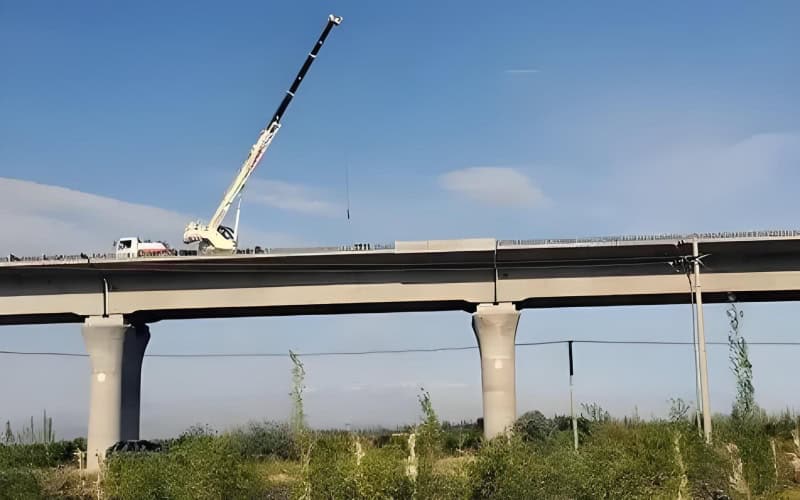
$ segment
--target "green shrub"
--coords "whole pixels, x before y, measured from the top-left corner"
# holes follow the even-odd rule
[[[309,479],[311,486],[311,498],[336,498],[356,498],[356,459],[353,446],[353,439],[349,434],[341,432],[318,435],[313,442],[309,467]],[[303,485],[298,485],[299,489]]]
[[[169,451],[167,468],[171,494],[178,498],[243,498],[252,492],[256,482],[251,470],[244,463],[227,437],[200,436],[196,438],[187,440],[175,446]]]
[[[552,419],[557,430],[562,431],[567,431],[572,432],[572,418],[568,415],[557,415]],[[576,416],[576,420],[579,436],[585,437],[591,435],[591,422],[586,418],[582,416]]]
[[[367,449],[357,470],[357,497],[365,499],[390,498],[397,500],[412,498],[413,484],[406,475],[404,461],[406,454],[403,449],[393,446],[387,446],[380,448],[373,448]]]
[[[330,499],[337,498],[358,499],[377,499],[382,498],[399,500],[412,498],[415,484],[407,477],[405,467],[406,451],[398,446],[375,447],[366,439],[358,440],[362,447],[360,463],[356,454],[356,436],[341,432],[316,433],[312,446],[309,475],[311,498]],[[295,484],[294,497],[300,496],[304,487],[301,481]],[[416,498],[448,498],[427,496],[420,494]]]
[[[564,497],[571,488],[572,484],[563,480],[561,471],[573,471],[575,458],[567,455],[558,469],[551,469],[545,455],[538,454],[531,444],[518,437],[514,437],[508,440],[501,438],[492,440],[482,448],[474,463],[469,468],[469,475],[472,479],[472,498],[481,499],[515,499]],[[573,495],[577,498],[581,495]]]
[[[228,498],[249,498],[253,495],[258,483],[252,467],[245,463],[227,436],[220,437],[201,434],[184,436],[165,453],[121,453],[113,455],[106,461],[105,488],[110,497],[123,499],[134,498],[177,498],[181,499]]]
[[[245,426],[233,430],[229,434],[233,446],[242,457],[255,458],[264,458],[273,457],[283,459],[298,459],[298,451],[290,427],[286,424],[271,422],[251,422]]]
[[[471,498],[473,485],[469,475],[469,466],[473,457],[469,455],[465,456],[444,458],[436,462],[432,468],[419,475],[416,486],[416,498],[433,498],[443,500],[454,499],[466,499]]]
[[[0,500],[18,500],[37,499],[42,498],[43,494],[38,480],[32,471],[20,469],[6,469],[0,471]]]
[[[729,484],[730,462],[719,447],[708,446],[692,423],[682,422],[675,425],[675,430],[680,436],[679,444],[692,498],[710,498],[719,493],[729,493]]]
[[[783,411],[780,415],[763,417],[763,425],[765,434],[770,437],[789,440],[792,438],[792,431],[800,428],[800,415],[796,415],[789,409]]]
[[[659,422],[631,424],[608,422],[595,424],[593,433],[576,454],[572,448],[571,433],[567,431],[552,432],[546,442],[528,440],[520,435],[492,440],[481,449],[469,471],[473,498],[577,498],[675,498],[682,478],[674,441],[677,434],[685,431],[675,425]],[[693,497],[709,498],[712,492],[725,489],[727,477],[724,458],[703,443],[689,425],[686,437],[681,434],[681,455]]]
[[[456,424],[445,422],[441,425],[443,435],[442,440],[443,451],[450,454],[462,453],[468,451],[475,451],[480,447],[483,438],[481,429],[476,423],[464,422]]]
[[[513,426],[513,432],[524,440],[532,442],[543,442],[551,437],[553,433],[558,430],[554,422],[546,417],[540,411],[530,411],[525,413],[516,420]]]
[[[0,445],[0,470],[5,468],[26,467],[52,467],[61,464],[73,461],[75,452],[77,448],[75,441],[62,441],[46,444],[22,444]]]
[[[680,474],[674,450],[673,429],[669,424],[656,422],[626,426],[615,423],[609,423],[596,427],[591,438],[581,450],[580,457],[593,467],[587,467],[589,481],[593,490],[593,495],[608,498],[618,498],[622,496],[651,497],[663,490],[677,492]]]
[[[557,415],[552,419],[545,417],[540,411],[531,411],[523,414],[516,420],[512,428],[514,434],[526,441],[534,443],[543,443],[549,440],[558,437],[561,433],[568,432],[572,437],[572,421],[571,417],[564,415]],[[586,417],[576,417],[576,422],[581,442],[591,434],[591,423]]]
[[[775,474],[775,463],[770,442],[770,438],[765,429],[766,417],[757,413],[748,417],[732,417],[718,420],[718,425],[716,429],[716,440],[722,443],[734,443],[738,450],[738,455],[742,462],[744,478],[748,485],[751,493],[758,495],[769,492],[777,486]]]
[[[423,415],[423,421],[416,429],[416,442],[417,452],[421,460],[426,459],[434,459],[438,457],[443,450],[444,436],[441,424],[432,404],[430,396],[427,391],[422,390],[421,394],[418,397]]]
[[[170,488],[168,482],[169,473],[167,469],[168,463],[167,455],[160,453],[119,453],[111,456],[104,463],[105,470],[104,489],[108,497],[121,500],[129,500],[141,499],[146,500],[168,498]]]
[[[217,436],[218,432],[212,427],[207,424],[196,424],[191,426],[181,433],[175,442],[180,443],[187,441],[190,441],[196,438]]]

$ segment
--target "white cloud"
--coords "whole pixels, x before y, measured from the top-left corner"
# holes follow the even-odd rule
[[[281,209],[313,215],[333,217],[341,214],[343,210],[341,206],[324,199],[323,193],[319,190],[302,185],[273,180],[251,179],[245,194],[245,200]]]
[[[679,149],[667,152],[661,152],[657,157],[646,160],[646,164],[628,168],[639,171],[638,178],[645,177],[656,182],[662,192],[666,190],[672,195],[679,195],[686,190],[687,184],[691,182],[703,186],[705,197],[709,194],[718,195],[746,188],[752,188],[754,183],[770,180],[773,176],[786,167],[795,166],[800,159],[800,134],[778,133],[754,134],[734,143],[713,146]]]
[[[652,227],[651,231],[684,229],[699,230],[706,228],[746,224],[742,229],[750,229],[752,224],[762,224],[764,228],[785,224],[787,217],[797,205],[797,199],[791,194],[797,178],[797,168],[800,163],[800,133],[764,133],[752,135],[735,142],[710,146],[677,148],[650,154],[636,160],[627,160],[610,179],[614,183],[606,188],[612,192],[619,213],[624,213],[628,225]]]
[[[181,247],[184,226],[191,220],[190,216],[152,206],[127,202],[107,197],[56,186],[0,177],[0,218],[3,222],[3,229],[0,233],[0,254],[35,255],[46,253],[111,252],[113,240],[126,236],[138,236],[143,238],[166,241],[174,247]],[[250,245],[249,241],[255,241],[263,246],[297,246],[298,241],[286,235],[262,233],[243,227],[242,245]]]
[[[546,202],[546,198],[540,189],[524,174],[515,169],[507,167],[472,167],[446,173],[440,177],[440,183],[447,190],[458,193],[475,200],[493,205],[529,207],[539,205]]]

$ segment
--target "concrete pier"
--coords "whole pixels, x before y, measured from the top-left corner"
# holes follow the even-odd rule
[[[141,368],[144,354],[150,335],[147,325],[133,325],[125,324],[121,315],[107,317],[88,317],[82,328],[82,333],[91,364],[90,406],[87,445],[87,470],[96,470],[107,448],[120,440],[139,439]]]
[[[512,303],[502,303],[498,304],[480,304],[473,315],[472,325],[480,347],[484,426],[484,436],[489,439],[505,433],[516,420],[515,364],[515,337],[520,314]]]

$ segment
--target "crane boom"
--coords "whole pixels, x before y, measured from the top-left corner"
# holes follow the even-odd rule
[[[329,15],[327,24],[315,44],[275,112],[272,118],[261,132],[233,181],[225,192],[220,203],[208,225],[203,225],[198,222],[193,222],[188,225],[184,233],[184,243],[200,242],[202,248],[221,250],[235,250],[237,235],[228,228],[221,225],[235,199],[241,192],[250,176],[255,169],[277,133],[281,125],[281,120],[304,78],[333,27],[341,23],[342,18],[334,15]]]

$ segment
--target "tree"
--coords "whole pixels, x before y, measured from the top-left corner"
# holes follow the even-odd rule
[[[740,331],[740,320],[743,316],[743,311],[739,311],[735,303],[731,302],[727,311],[730,327],[728,338],[729,344],[729,357],[731,364],[731,369],[736,379],[737,389],[737,395],[733,405],[732,415],[737,418],[747,418],[753,415],[756,408],[752,378],[752,365],[749,359],[748,348],[746,341]]]
[[[5,430],[3,436],[3,443],[7,445],[13,444],[15,441],[14,434],[11,428],[10,421],[6,422]]]
[[[304,383],[305,372],[303,363],[297,355],[290,350],[289,352],[290,358],[293,364],[292,372],[293,382],[292,392],[290,394],[293,400],[293,409],[290,422],[292,430],[295,434],[305,430],[305,416],[303,406],[303,392],[305,388]]]

